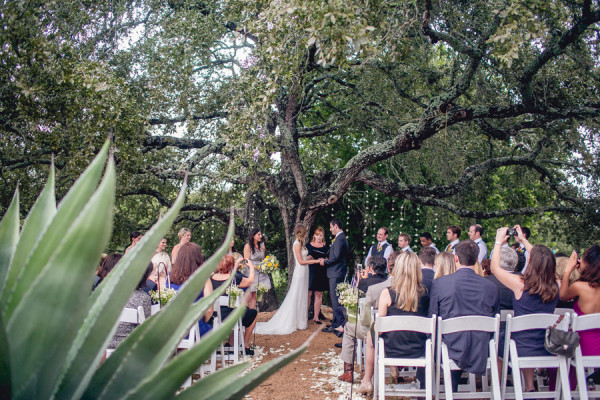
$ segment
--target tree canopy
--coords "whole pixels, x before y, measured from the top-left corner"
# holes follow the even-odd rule
[[[600,5],[589,1],[462,0],[452,3],[428,0],[369,1],[341,0],[204,1],[200,0],[85,2],[14,1],[2,4],[0,127],[1,206],[6,207],[16,183],[21,182],[24,205],[33,203],[53,154],[57,168],[57,192],[60,197],[108,135],[112,135],[120,177],[113,248],[125,244],[126,231],[150,225],[173,200],[185,170],[190,174],[190,194],[178,220],[185,226],[227,220],[226,207],[235,204],[239,239],[253,225],[268,223],[276,231],[275,238],[291,254],[293,226],[300,221],[310,226],[344,210],[368,237],[377,225],[390,224],[399,231],[428,230],[449,222],[480,222],[489,227],[526,220],[536,225],[547,240],[563,245],[584,246],[600,238],[599,187],[600,164],[598,36]],[[218,243],[223,227],[205,234]],[[379,219],[370,210],[378,203]]]

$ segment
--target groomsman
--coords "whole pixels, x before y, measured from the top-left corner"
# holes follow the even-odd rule
[[[393,250],[392,246],[387,242],[387,238],[389,234],[387,227],[382,227],[378,229],[376,237],[378,242],[376,245],[371,246],[369,250],[367,255],[364,260],[363,265],[367,266],[367,260],[372,256],[378,255],[384,257],[387,261]]]
[[[482,260],[487,257],[487,246],[483,241],[481,237],[483,233],[483,228],[480,224],[471,225],[468,232],[469,238],[477,244],[479,248],[478,261],[481,265]]]
[[[448,227],[446,235],[447,235],[447,240],[450,242],[446,247],[444,251],[448,252],[452,252],[454,255],[454,250],[455,246],[459,243],[459,238],[461,234],[461,230],[462,231],[460,227],[455,225],[452,225]]]
[[[431,233],[427,232],[423,232],[420,236],[420,241],[422,246],[425,247],[429,247],[433,248],[436,252],[436,254],[439,254],[440,252],[437,248],[432,242],[432,237]]]
[[[320,259],[320,265],[327,267],[327,275],[329,282],[329,291],[334,317],[332,324],[323,329],[324,332],[334,332],[340,337],[342,336],[344,319],[343,306],[340,305],[336,294],[336,288],[339,283],[343,282],[347,269],[345,261],[349,246],[345,235],[342,229],[342,223],[338,218],[333,218],[330,222],[330,231],[335,237],[332,243],[327,259]]]
[[[413,251],[410,247],[410,236],[404,233],[399,235],[398,242],[399,249],[403,251],[404,252],[413,252]]]

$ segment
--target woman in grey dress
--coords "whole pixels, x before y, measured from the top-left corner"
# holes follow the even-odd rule
[[[259,228],[253,228],[249,233],[247,242],[244,247],[243,253],[245,259],[251,260],[254,265],[257,266],[263,261],[266,255],[266,251],[264,243],[262,243],[262,234]],[[259,283],[266,286],[269,290],[271,287],[271,283],[268,275],[256,269],[255,274],[255,279],[253,285],[248,289],[251,293],[251,297],[248,303],[248,307],[255,309],[256,307],[256,285]]]

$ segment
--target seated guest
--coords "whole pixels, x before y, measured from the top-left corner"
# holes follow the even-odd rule
[[[123,255],[119,253],[112,253],[104,258],[97,272],[98,279],[95,280],[94,285],[92,290],[95,290],[97,286],[101,283],[108,274],[114,267],[122,257]]]
[[[476,274],[473,268],[479,254],[479,246],[471,240],[465,240],[458,243],[454,249],[454,260],[457,266],[456,272],[434,279],[430,296],[429,316],[436,315],[445,319],[471,315],[494,316],[499,312],[498,295],[498,289],[494,284]],[[486,332],[467,331],[447,334],[442,337],[448,348],[449,356],[458,366],[460,370],[452,371],[452,385],[453,391],[457,391],[460,377],[463,371],[483,376],[486,372],[490,334]]]
[[[491,260],[489,259],[483,259],[481,263],[481,267],[483,270],[484,273],[483,277],[492,276],[490,264],[491,266]]]
[[[144,286],[148,276],[152,270],[151,266],[149,266],[140,280],[136,289],[130,297],[124,308],[131,308],[136,309],[140,306],[144,308],[144,313],[146,318],[150,317],[151,313],[151,303],[150,296],[141,289]],[[131,323],[119,322],[117,329],[108,346],[108,349],[115,349],[121,341],[123,341],[134,329],[138,325]]]
[[[486,279],[495,284],[498,288],[500,310],[513,310],[513,291],[500,282],[496,276],[492,274],[492,275],[486,277]],[[510,247],[503,246],[501,249],[500,268],[512,274],[513,273],[518,261],[518,253]],[[491,267],[491,259],[490,261],[490,269]]]
[[[249,267],[249,276],[245,277],[241,274],[235,274],[234,281],[239,288],[247,288],[251,286],[254,281],[255,271],[254,265],[250,260],[240,259],[236,262],[231,255],[225,255],[210,280],[214,289],[216,289],[229,279],[233,270],[237,270],[241,262],[246,261]],[[244,335],[244,343],[246,355],[254,356],[254,351],[249,348],[250,339],[256,324],[257,313],[256,309],[246,308],[245,314],[242,318],[242,325],[246,327]],[[226,318],[230,314],[233,309],[225,306],[221,306],[221,310],[222,318]]]
[[[515,228],[520,242],[525,248],[529,255],[529,262],[523,276],[511,273],[501,268],[501,253],[500,248],[511,238],[507,234],[508,227],[499,228],[497,231],[494,251],[492,255],[491,268],[492,272],[500,282],[513,291],[513,307],[515,317],[535,313],[553,313],[557,303],[559,289],[556,279],[555,270],[556,262],[551,250],[542,245],[531,245],[518,224]],[[544,349],[544,338],[545,330],[537,329],[518,332],[513,333],[511,337],[516,343],[517,351],[520,356],[547,356],[551,355]],[[525,392],[534,391],[534,372],[532,368],[523,368],[522,372],[525,379]]]
[[[576,299],[574,303],[574,312],[578,315],[584,315],[600,313],[600,246],[594,245],[587,249],[579,261],[576,252],[573,252],[565,268],[559,293],[561,300],[566,301]],[[579,332],[581,352],[583,356],[596,356],[600,355],[600,329],[593,329]],[[572,368],[571,370],[572,376],[570,376],[571,390],[575,390],[576,381]],[[570,278],[575,271],[579,271],[580,277],[578,281],[572,282]],[[530,264],[533,257],[533,251],[530,260]]]
[[[384,282],[387,278],[386,274],[387,270],[387,259],[382,256],[376,256],[378,255],[369,257],[368,264],[368,269],[363,270],[361,275],[358,278],[358,289],[363,292],[366,292],[369,286],[379,283]]]
[[[435,275],[434,266],[436,255],[437,254],[435,249],[431,247],[423,247],[419,252],[419,260],[421,264],[423,279],[422,283],[426,288],[429,292],[431,290],[431,286]]]
[[[452,274],[456,272],[456,265],[453,254],[449,252],[441,252],[437,254],[434,260],[434,268],[435,272],[434,279],[437,279],[443,276]]]
[[[191,241],[180,246],[177,264],[173,265],[169,287],[177,291],[182,287],[185,282],[204,262],[204,257],[199,246]],[[207,310],[202,318],[198,322],[200,334],[202,336],[212,329],[211,323],[213,312],[213,308],[211,305]],[[197,300],[210,294],[213,290],[211,282],[207,281],[203,290],[198,296]]]
[[[363,312],[357,324],[349,322],[345,323],[342,343],[334,346],[342,348],[340,357],[344,362],[344,373],[337,379],[351,383],[353,380],[355,342],[355,338],[365,341],[368,330],[371,324],[371,317],[370,319],[371,307],[377,310],[380,295],[383,290],[391,286],[392,279],[391,275],[396,261],[402,251],[395,251],[390,254],[387,263],[387,268],[390,275],[384,282],[374,284],[368,287],[365,298],[365,304],[363,308]]]
[[[378,304],[378,314],[381,318],[385,316],[404,315],[427,316],[428,291],[422,284],[422,278],[421,263],[414,252],[405,252],[398,257],[393,270],[391,288],[382,290]],[[408,331],[401,332],[388,332],[383,334],[386,357],[405,358],[418,358],[424,356],[426,335],[420,333]],[[372,378],[374,369],[374,341],[378,338],[372,338],[370,331],[367,336],[367,351],[365,361],[365,374],[356,393],[369,393],[373,392]],[[424,388],[424,370],[420,369],[417,372],[417,377],[421,383],[421,387]]]
[[[556,277],[559,282],[562,282],[563,276],[570,258],[567,256],[559,256],[555,253],[556,265]],[[574,305],[574,299],[568,300],[562,300],[559,295],[559,300],[557,304],[557,308],[568,308],[573,309]],[[578,269],[574,269],[569,276],[569,282],[572,283],[580,279],[580,273]]]

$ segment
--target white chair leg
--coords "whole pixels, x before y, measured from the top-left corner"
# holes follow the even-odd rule
[[[432,400],[432,392],[433,378],[432,373],[433,367],[431,362],[427,362],[425,369],[425,382],[426,400]],[[432,351],[430,347],[426,347],[425,356],[426,360],[431,360],[433,359],[432,355]]]
[[[450,360],[447,347],[445,343],[442,343],[442,361],[443,367],[442,365],[444,376],[444,380],[445,396],[446,400],[453,400],[452,384],[451,373]]]
[[[588,400],[588,395],[587,384],[586,380],[585,369],[582,362],[582,356],[581,349],[580,347],[576,349],[575,364],[579,395],[581,400]]]
[[[558,373],[560,374],[560,383],[562,387],[562,396],[563,400],[571,400],[571,396],[569,379],[569,375],[567,361],[566,357],[559,356],[559,369]],[[557,384],[558,386],[558,381]]]
[[[490,362],[491,386],[492,398],[495,400],[501,400],[499,373],[498,369],[496,349],[493,342],[491,340],[489,346]],[[486,383],[488,377],[486,375]]]
[[[511,340],[510,345],[510,358],[512,362],[512,373],[514,389],[515,397],[516,400],[523,400],[523,389],[521,375],[521,371],[518,367],[518,356],[515,342]]]

